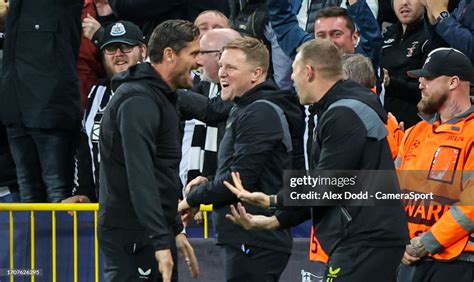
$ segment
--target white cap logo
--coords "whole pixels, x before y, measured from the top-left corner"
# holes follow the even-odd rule
[[[124,25],[121,23],[117,23],[112,26],[110,33],[111,36],[120,36],[125,34],[126,32]]]

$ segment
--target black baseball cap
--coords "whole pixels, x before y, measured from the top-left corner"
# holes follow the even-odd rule
[[[460,51],[453,48],[438,48],[429,53],[426,59],[422,69],[408,71],[407,73],[409,77],[417,78],[421,77],[434,78],[444,75],[449,76],[457,76],[464,81],[472,81],[474,78],[474,70],[470,59]]]
[[[99,45],[101,50],[106,46],[112,43],[123,43],[134,46],[141,43],[145,44],[144,37],[142,32],[138,26],[130,22],[126,21],[119,21],[111,24],[106,27],[101,39],[101,41]]]

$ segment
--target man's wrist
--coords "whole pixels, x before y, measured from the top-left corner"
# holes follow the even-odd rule
[[[278,229],[280,226],[279,222],[276,216],[271,216],[268,220],[268,221],[266,225],[266,229],[275,230],[273,229]]]

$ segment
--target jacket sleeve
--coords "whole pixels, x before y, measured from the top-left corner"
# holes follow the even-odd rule
[[[234,121],[235,128],[229,130],[234,130],[235,134],[234,152],[234,156],[230,165],[230,170],[217,175],[213,180],[192,190],[188,196],[187,200],[190,206],[197,206],[200,204],[213,204],[216,206],[221,206],[229,204],[236,201],[236,197],[223,184],[224,180],[232,182],[231,171],[235,171],[239,172],[244,186],[250,191],[260,191],[258,185],[260,177],[266,177],[262,175],[263,168],[268,161],[268,157],[275,149],[277,144],[281,142],[283,134],[279,118],[275,110],[268,105],[262,105],[265,103],[257,103],[252,105],[248,106],[245,113]],[[273,124],[277,126],[267,126]]]
[[[468,154],[462,173],[462,186],[463,188],[460,197],[460,201],[456,203],[446,212],[440,218],[430,229],[421,236],[421,240],[426,248],[430,253],[435,254],[452,245],[464,238],[467,238],[474,230],[474,207],[473,203],[474,195],[474,143],[471,143],[469,149],[467,150]]]
[[[360,41],[357,47],[357,52],[365,55],[372,60],[373,66],[376,72],[380,66],[382,46],[383,44],[383,39],[380,28],[376,19],[370,9],[370,8],[365,0],[359,0],[354,4],[347,7],[348,13],[353,19],[357,27],[360,34]]]
[[[147,97],[134,96],[124,101],[117,110],[117,125],[122,138],[122,143],[124,155],[124,164],[126,168],[130,197],[135,211],[140,222],[147,230],[156,250],[170,249],[169,233],[170,231],[162,207],[162,198],[167,195],[160,195],[160,191],[158,188],[160,184],[155,176],[154,171],[155,170],[153,157],[155,154],[157,133],[160,123],[160,113],[157,109],[156,104]]]
[[[296,50],[301,44],[314,38],[314,36],[306,32],[306,31],[299,27],[297,19],[291,8],[290,1],[286,0],[268,0],[267,4],[268,4],[269,19],[272,27],[277,37],[278,42],[282,50],[292,59],[294,59],[296,55]]]
[[[199,120],[209,125],[214,126],[221,122],[227,120],[230,110],[233,105],[231,102],[223,101],[219,95],[210,99],[203,95],[189,90],[185,91],[179,92],[178,104],[178,108],[182,119],[186,120],[195,119]]]
[[[474,31],[472,23],[474,15],[474,8],[470,7],[466,7],[465,18],[470,17],[471,19],[471,28],[463,25],[457,17],[458,13],[454,12],[451,16],[445,19],[441,22],[433,26],[437,34],[450,46],[457,49],[465,54],[474,62]],[[474,5],[472,2],[470,6]]]
[[[284,229],[297,226],[307,220],[311,219],[311,209],[308,207],[293,207],[293,208],[285,210],[278,210],[275,214],[276,217],[279,223],[279,229]]]

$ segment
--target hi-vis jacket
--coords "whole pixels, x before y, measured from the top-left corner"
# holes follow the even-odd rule
[[[474,194],[474,105],[467,112],[445,123],[441,124],[437,115],[430,120],[426,119],[408,130],[401,145],[396,163],[399,172],[401,189],[406,192],[433,193],[433,199],[417,200],[405,200],[405,208],[408,218],[410,237],[420,236],[425,247],[433,258],[443,260],[457,259],[464,260],[474,259]]]

